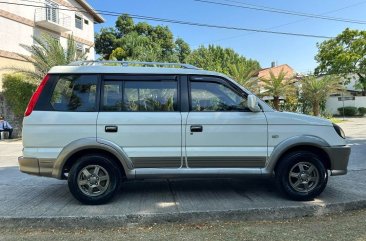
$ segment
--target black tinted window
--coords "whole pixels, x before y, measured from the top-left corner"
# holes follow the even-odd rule
[[[240,95],[236,92],[230,88],[222,84],[214,82],[205,82],[191,82],[191,105],[192,111],[248,111],[246,98]]]
[[[177,81],[126,81],[124,89],[124,106],[126,111],[177,111]]]
[[[54,110],[59,111],[72,111],[89,112],[96,111],[97,76],[91,75],[68,75],[66,76],[61,76],[57,82],[52,95],[51,100],[51,104]]]

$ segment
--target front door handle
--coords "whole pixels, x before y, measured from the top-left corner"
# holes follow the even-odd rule
[[[118,132],[118,126],[105,126],[105,132]]]
[[[193,132],[202,132],[203,130],[203,126],[201,125],[194,125],[190,126],[190,131]]]

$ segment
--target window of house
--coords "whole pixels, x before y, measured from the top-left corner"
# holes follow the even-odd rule
[[[59,23],[59,5],[51,1],[47,0],[45,2],[46,8],[45,6],[45,10],[46,20],[49,21],[56,22],[54,23]]]
[[[75,27],[82,30],[83,28],[83,18],[80,16],[76,14],[75,15]]]
[[[220,83],[214,82],[205,82],[191,82],[191,107],[192,111],[197,111],[201,112],[210,111],[248,111],[246,98],[240,95],[236,92],[230,88]]]
[[[86,19],[84,19],[84,24],[88,25],[89,23],[90,22]]]
[[[83,55],[84,51],[84,47],[83,44],[79,43],[76,43],[76,52],[77,56],[79,56]]]

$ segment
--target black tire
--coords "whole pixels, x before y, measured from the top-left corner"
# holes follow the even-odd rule
[[[296,151],[288,154],[281,159],[275,169],[275,176],[276,184],[279,190],[291,199],[299,201],[307,201],[312,200],[323,192],[327,184],[328,177],[328,173],[319,156],[309,151]]]
[[[111,200],[119,188],[121,180],[121,172],[114,162],[107,156],[96,154],[89,155],[85,155],[78,159],[71,169],[68,176],[68,187],[73,196],[82,203],[92,205],[97,205],[106,203]]]

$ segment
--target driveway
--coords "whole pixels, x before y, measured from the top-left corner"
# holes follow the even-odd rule
[[[49,178],[29,176],[18,171],[17,158],[20,154],[22,146],[20,141],[0,141],[0,148],[0,221],[0,226],[25,225],[34,225],[45,226],[60,225],[101,226],[105,225],[152,222],[163,222],[187,220],[229,219],[253,220],[285,218],[316,215],[366,207],[366,164],[365,160],[366,152],[366,118],[354,118],[340,124],[345,131],[352,149],[348,175],[342,176],[330,177],[328,185],[324,192],[315,201],[303,202],[297,202],[288,200],[279,194],[274,185],[272,179],[257,178],[229,179],[211,179],[132,181],[124,183],[119,193],[110,204],[98,206],[88,206],[80,204],[69,193],[66,181],[62,181]]]

